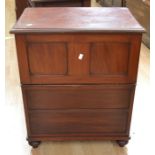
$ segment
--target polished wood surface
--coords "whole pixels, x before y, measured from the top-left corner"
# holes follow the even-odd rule
[[[22,85],[25,100],[27,101],[27,106],[29,110],[40,109],[48,110],[57,109],[72,109],[81,108],[79,109],[85,108],[89,109],[98,108],[98,109],[103,108],[118,108],[116,109],[122,108],[127,109],[129,106],[132,99],[132,95],[134,92],[135,85],[63,85],[65,86],[59,85],[45,85],[41,86],[35,85],[24,85],[23,87]]]
[[[37,75],[63,75],[67,73],[67,47],[65,43],[58,43],[52,42],[54,43],[32,43],[28,44],[28,59],[30,71],[30,74]]]
[[[70,109],[64,110],[61,109],[57,110],[32,110],[29,112],[30,130],[29,137],[34,136],[39,136],[43,135],[43,137],[46,135],[50,137],[64,137],[60,134],[64,134],[67,137],[72,137],[72,133],[74,138],[78,137],[80,133],[82,136],[86,137],[92,137],[92,141],[93,139],[93,133],[97,133],[95,134],[101,137],[103,133],[103,140],[106,134],[111,136],[111,135],[115,136],[119,135],[126,136],[127,130],[127,126],[126,122],[127,118],[127,110],[103,109]]]
[[[15,33],[21,81],[23,92],[24,105],[27,127],[29,144],[35,148],[39,145],[41,141],[54,140],[91,140],[95,139],[106,140],[104,139],[115,140],[122,147],[128,143],[134,96],[134,86],[136,82],[139,56],[142,33],[144,30],[135,20],[127,9],[114,8],[110,9],[98,9],[100,10],[85,8],[54,8],[42,9],[26,9],[26,10],[11,32]],[[44,16],[47,12],[51,14],[53,10],[59,12],[63,11],[60,17],[64,16],[67,11],[71,11],[70,20],[77,16],[73,13],[79,13],[80,18],[77,30],[74,26],[74,21],[71,21],[70,26],[64,20],[58,22],[59,17],[54,18],[50,21]],[[80,100],[86,107],[76,107],[72,98],[77,92],[73,91],[76,83],[79,89],[84,92],[76,96],[76,101]],[[106,25],[102,24],[103,15],[119,12],[117,15],[122,14],[121,18],[116,20],[116,16],[112,16]],[[34,101],[40,96],[42,101],[46,97],[48,104],[44,107],[31,109],[35,103],[39,107],[39,103]],[[97,12],[98,19],[91,25],[97,24],[93,29],[89,29],[89,25],[92,18],[89,17],[91,14],[94,18]],[[51,99],[48,94],[50,91],[49,87],[58,89],[58,84],[60,87],[58,93],[54,95]],[[126,93],[126,89],[119,95],[121,88],[128,88],[126,99],[127,103],[123,101],[122,97]],[[22,22],[31,24],[32,28],[24,30]],[[33,89],[25,89],[34,84],[36,90],[40,91],[40,95]],[[53,105],[59,103],[59,107],[52,109],[52,106],[48,106],[50,101]],[[50,23],[54,20],[58,23],[52,26],[49,30]],[[60,102],[57,96],[62,91],[62,99]],[[63,108],[67,102],[73,107]],[[111,101],[108,94],[111,94],[112,98],[119,102]],[[98,96],[104,88],[106,94]],[[35,22],[35,27],[31,22],[36,21],[36,16],[39,22]],[[103,33],[94,33],[94,30],[99,30]],[[96,106],[89,108],[89,102]],[[124,106],[118,109],[121,101]],[[98,108],[97,101],[103,106]],[[59,26],[55,33],[55,25]],[[83,93],[86,93],[88,96],[84,98]],[[127,27],[126,19],[130,21]],[[27,18],[31,11],[31,18]],[[69,90],[73,94],[70,98]],[[89,95],[93,98],[90,102],[87,98],[91,99]],[[44,19],[44,24],[39,23]],[[99,101],[98,97],[104,97]],[[91,94],[92,89],[94,91],[92,96]],[[117,23],[120,22],[119,29]],[[40,85],[40,90],[36,87]],[[84,30],[78,33],[80,29]],[[37,10],[41,10],[41,14]],[[130,88],[132,84],[132,91]],[[41,31],[36,30],[39,28]],[[90,30],[88,32],[86,28]],[[113,90],[115,88],[115,94]],[[66,33],[60,34],[62,32]],[[75,28],[74,32],[72,31]]]
[[[23,14],[19,20],[17,22],[11,31],[11,32],[16,33],[24,33],[29,32],[33,33],[38,32],[42,33],[49,32],[57,33],[64,32],[82,32],[80,31],[87,32],[134,32],[144,32],[144,30],[135,19],[131,14],[127,8],[95,8],[80,8],[76,7],[72,8],[67,7],[63,8],[29,8],[25,9]],[[95,16],[95,21],[94,19]]]
[[[90,58],[91,60],[91,71],[90,71],[92,75],[119,75],[124,75],[128,74],[129,62],[130,47],[130,43],[119,43],[113,42],[108,43],[104,42],[106,43],[93,43],[92,46]],[[116,65],[111,65],[113,64],[118,64]]]
[[[21,81],[22,84],[72,84],[72,83],[76,84],[101,83],[131,83],[136,82],[138,61],[141,39],[141,34],[123,34],[119,33],[115,34],[109,34],[105,33],[101,34],[95,33],[79,33],[77,34],[72,33],[68,34],[44,34],[30,35],[16,34],[16,43],[17,48]],[[78,59],[81,53],[83,56],[82,60]]]

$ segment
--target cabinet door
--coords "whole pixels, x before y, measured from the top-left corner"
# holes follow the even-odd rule
[[[141,39],[141,34],[76,34],[53,34],[45,35],[47,34],[41,35],[16,35],[17,48],[21,81],[24,84],[66,84],[97,83],[132,83],[136,82],[139,55]]]
[[[30,43],[28,44],[27,53],[28,57],[30,74],[33,75],[37,76],[38,75],[52,75],[56,76],[65,75],[67,72],[67,47],[65,43],[61,43]]]
[[[128,72],[129,61],[130,51],[130,44],[128,43],[119,43],[114,42],[110,43],[108,42],[101,42],[99,43],[92,43],[90,53],[90,72],[92,76],[125,76]]]

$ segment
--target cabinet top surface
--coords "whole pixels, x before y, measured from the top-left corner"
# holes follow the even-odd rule
[[[26,8],[20,18],[14,26],[11,31],[13,33],[47,33],[76,32],[144,32],[144,28],[139,24],[127,8],[122,8],[116,7],[118,8],[112,7],[114,8],[84,7],[54,7],[50,8],[49,7],[45,8]]]

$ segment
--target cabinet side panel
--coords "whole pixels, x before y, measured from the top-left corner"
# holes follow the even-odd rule
[[[131,37],[131,43],[132,45],[130,51],[131,52],[129,60],[129,69],[130,81],[132,82],[136,82],[137,80],[138,67],[139,61],[140,50],[142,38],[142,34],[136,34],[138,35],[133,35],[135,36]]]
[[[30,78],[29,67],[27,59],[27,53],[26,44],[26,40],[25,35],[21,35],[17,34],[15,36],[16,42],[17,54],[18,60],[18,64],[19,68],[20,76],[21,83],[27,83],[27,84],[31,82]]]

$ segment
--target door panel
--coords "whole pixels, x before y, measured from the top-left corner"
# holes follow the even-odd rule
[[[29,43],[28,46],[28,57],[30,73],[36,75],[63,75],[67,73],[67,47],[65,43]]]
[[[115,75],[122,76],[120,75],[125,75],[128,73],[128,69],[130,44],[126,43],[108,43],[104,42],[102,43],[93,43],[91,47],[90,54],[90,71],[91,75],[98,75],[102,76]]]

